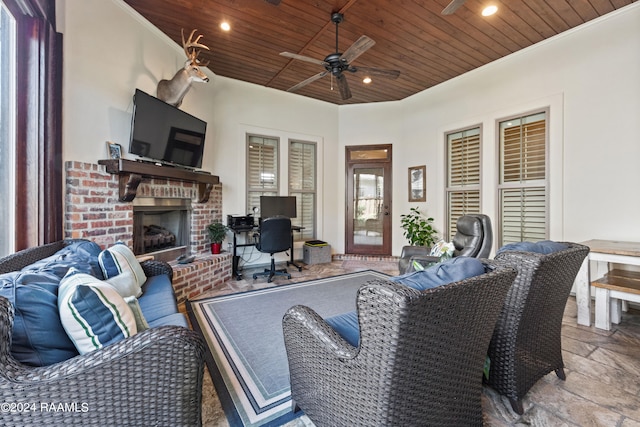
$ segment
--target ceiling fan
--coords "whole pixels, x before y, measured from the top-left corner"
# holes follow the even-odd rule
[[[452,0],[445,8],[441,13],[443,15],[449,15],[454,13],[458,8],[464,4],[466,0]]]
[[[345,76],[343,72],[347,71],[352,73],[359,72],[363,72],[373,76],[378,76],[396,79],[401,73],[396,70],[390,70],[368,67],[358,67],[351,65],[352,62],[375,44],[375,41],[364,34],[343,53],[340,53],[338,49],[338,26],[345,19],[342,13],[334,12],[331,16],[331,21],[336,25],[336,48],[335,52],[328,55],[324,60],[320,60],[302,55],[286,52],[279,53],[280,55],[293,59],[301,60],[324,66],[325,70],[295,85],[286,91],[293,92],[329,74],[336,79],[341,96],[343,100],[351,98],[352,94]]]

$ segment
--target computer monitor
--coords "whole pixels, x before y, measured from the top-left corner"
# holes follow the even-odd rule
[[[296,203],[296,196],[260,196],[260,217],[264,219],[275,216],[284,216],[290,218],[297,218]]]

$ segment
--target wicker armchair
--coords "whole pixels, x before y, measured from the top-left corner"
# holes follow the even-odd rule
[[[545,255],[531,252],[509,251],[499,253],[495,258],[496,262],[516,268],[519,274],[508,294],[493,334],[489,349],[490,367],[488,384],[500,394],[509,398],[513,410],[519,414],[523,413],[522,399],[533,385],[541,378],[553,370],[560,379],[565,380],[564,365],[561,349],[561,325],[567,299],[579,268],[589,251],[588,247],[573,243],[568,243],[568,249]]]
[[[291,389],[294,408],[300,407],[317,426],[448,425],[483,425],[481,401],[482,372],[490,337],[505,296],[516,274],[512,268],[498,267],[486,262],[489,273],[421,292],[400,284],[383,280],[374,280],[362,286],[358,293],[356,305],[360,329],[360,342],[358,347],[351,346],[314,311],[304,306],[293,306],[283,318],[283,327],[291,379]]]
[[[13,306],[7,299],[0,297],[0,399],[5,405],[0,413],[0,424],[18,426],[54,425],[157,426],[188,426],[201,425],[202,382],[205,350],[203,343],[197,334],[183,327],[165,326],[149,329],[108,347],[55,364],[42,367],[30,367],[17,362],[10,353],[14,312]],[[0,260],[0,273],[14,271],[52,254],[64,246],[63,241],[19,252]],[[146,275],[152,275],[156,272],[170,272],[171,267],[164,263],[150,262],[142,264]]]

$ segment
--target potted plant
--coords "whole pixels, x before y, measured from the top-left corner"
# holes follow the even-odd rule
[[[401,226],[404,230],[403,235],[408,240],[410,245],[430,247],[438,240],[437,235],[437,230],[433,227],[432,223],[434,219],[423,215],[418,208],[415,207],[410,209],[410,213],[401,215]]]
[[[222,243],[226,236],[226,232],[228,231],[228,227],[220,222],[214,222],[209,224],[207,229],[211,243],[211,250],[212,254],[221,254],[221,249]]]

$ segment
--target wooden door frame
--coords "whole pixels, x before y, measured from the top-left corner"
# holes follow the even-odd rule
[[[378,144],[371,145],[345,146],[345,180],[346,184],[345,201],[346,206],[345,213],[345,253],[379,255],[391,255],[392,247],[392,193],[393,189],[392,174],[392,144]],[[385,202],[383,216],[384,216],[382,232],[383,238],[383,242],[379,247],[366,245],[350,245],[349,243],[353,237],[353,220],[354,216],[352,195],[354,190],[354,183],[351,176],[351,172],[354,167],[366,165],[383,167],[386,173],[384,179],[383,199]],[[350,160],[350,152],[355,151],[367,151],[370,150],[386,150],[387,154],[386,159],[366,159]]]

